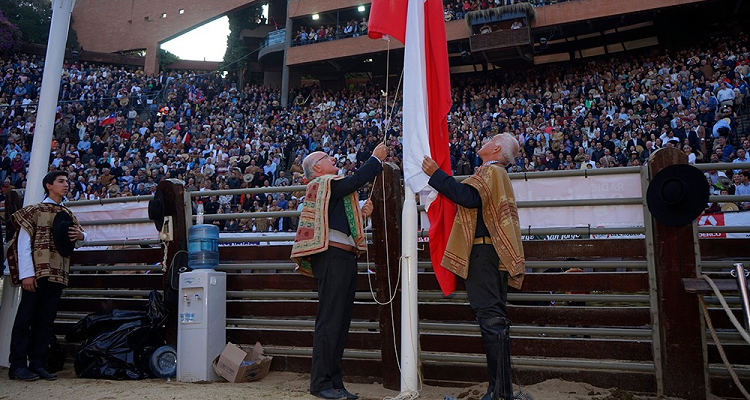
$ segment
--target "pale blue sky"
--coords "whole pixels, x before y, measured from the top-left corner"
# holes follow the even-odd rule
[[[226,50],[226,42],[229,31],[228,17],[224,16],[169,41],[162,44],[160,47],[170,52],[185,60],[216,61],[222,61]]]

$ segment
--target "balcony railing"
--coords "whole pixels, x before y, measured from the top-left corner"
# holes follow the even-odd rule
[[[279,29],[268,33],[263,39],[260,44],[260,48],[276,44],[285,43],[285,29]]]

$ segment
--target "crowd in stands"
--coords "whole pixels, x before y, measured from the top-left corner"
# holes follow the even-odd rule
[[[463,19],[468,12],[493,8],[521,3],[528,3],[536,7],[559,3],[570,0],[454,0],[456,1],[446,0],[444,3],[444,12],[445,20],[448,21],[455,19]]]
[[[346,25],[321,25],[318,27],[312,27],[300,26],[295,35],[292,41],[292,46],[304,45],[353,37],[363,36],[367,35],[368,23],[367,18],[363,17],[358,21],[354,19],[346,22]]]
[[[351,173],[366,160],[377,143],[385,138],[390,146],[387,162],[401,163],[401,113],[387,118],[381,89],[372,85],[353,85],[336,92],[313,87],[293,88],[288,107],[282,107],[279,89],[253,85],[238,86],[220,75],[169,72],[147,77],[140,69],[67,61],[64,65],[49,168],[68,171],[71,184],[69,200],[152,194],[162,179],[177,178],[185,182],[189,191],[303,185],[301,161],[310,151],[323,150],[337,159],[341,174]],[[746,35],[719,39],[677,52],[643,51],[505,72],[496,71],[452,77],[453,106],[448,116],[453,174],[468,175],[482,163],[476,152],[484,138],[505,131],[517,136],[522,148],[508,171],[518,172],[640,166],[660,147],[682,148],[690,162],[750,162],[750,140],[738,132],[738,110],[745,106],[750,69]],[[0,196],[12,189],[25,187],[43,66],[40,56],[18,54],[0,59]],[[287,194],[227,195],[202,198],[207,214],[297,209],[302,192]],[[715,193],[750,194],[750,174],[740,169],[707,173]],[[239,219],[216,222],[227,231],[295,230],[294,219]],[[750,210],[748,201],[738,207]]]

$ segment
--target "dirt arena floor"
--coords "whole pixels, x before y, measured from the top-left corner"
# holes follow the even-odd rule
[[[232,384],[225,382],[201,383],[184,383],[159,379],[153,379],[138,381],[119,381],[80,379],[76,377],[71,366],[67,364],[65,369],[59,373],[59,380],[50,382],[46,381],[23,382],[13,381],[8,379],[7,369],[0,367],[0,399],[39,400],[71,399],[80,400],[114,400],[147,399],[157,400],[256,399],[317,399],[307,392],[309,375],[289,372],[272,372],[259,382]],[[525,392],[530,393],[537,400],[655,400],[657,397],[641,396],[616,389],[597,388],[588,384],[558,380],[550,380],[522,388]],[[486,384],[480,384],[466,388],[423,386],[419,399],[443,400],[449,395],[461,400],[479,399],[486,389]],[[399,393],[383,388],[381,384],[366,384],[351,383],[346,385],[350,391],[359,395],[361,400],[378,400],[396,397]]]

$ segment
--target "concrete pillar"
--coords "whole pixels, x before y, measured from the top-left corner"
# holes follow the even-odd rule
[[[160,72],[158,57],[159,44],[155,43],[147,47],[145,60],[144,71],[147,76],[152,74],[156,75]]]
[[[290,2],[292,0],[287,0],[286,20],[285,29],[285,39],[283,63],[282,67],[281,90],[281,103],[282,107],[286,107],[289,101],[290,75],[290,69],[287,64],[287,51],[291,46],[293,31],[293,22],[291,18],[289,18]]]
[[[281,85],[282,81],[282,71],[264,71],[264,86],[269,86],[276,87]]]

